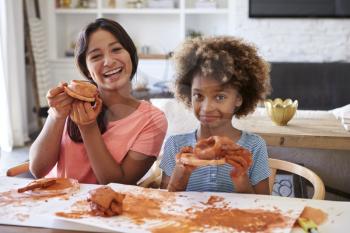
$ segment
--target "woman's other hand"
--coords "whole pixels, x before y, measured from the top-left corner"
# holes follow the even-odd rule
[[[69,114],[72,108],[72,106],[73,98],[72,98],[65,93],[64,88],[68,84],[64,82],[62,82],[57,86],[53,88],[48,91],[46,97],[48,104],[50,108],[50,113],[54,118],[59,119],[65,119]]]
[[[87,102],[76,100],[75,99],[72,105],[72,110],[70,114],[70,116],[73,122],[77,124],[79,127],[89,125],[95,122],[102,108],[102,100],[98,97],[100,96],[96,96],[96,100],[95,105],[92,106],[90,102]]]

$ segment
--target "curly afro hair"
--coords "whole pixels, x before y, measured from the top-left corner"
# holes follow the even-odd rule
[[[234,115],[238,118],[246,115],[255,110],[258,103],[266,98],[270,91],[270,65],[262,58],[258,54],[255,46],[249,44],[238,38],[227,36],[196,38],[187,40],[175,51],[173,59],[175,63],[176,76],[175,87],[175,94],[176,98],[184,103],[187,107],[191,108],[191,87],[194,76],[199,75],[212,78],[218,81],[224,85],[229,85],[236,89],[242,97],[243,101],[242,105],[238,108]]]

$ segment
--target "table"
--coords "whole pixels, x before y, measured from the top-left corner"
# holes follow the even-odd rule
[[[350,150],[350,132],[347,132],[342,126],[340,121],[336,119],[332,113],[327,111],[320,111],[298,110],[297,113],[287,126],[278,126],[273,123],[267,115],[265,108],[258,108],[256,112],[244,118],[233,121],[234,126],[243,130],[259,134],[266,142],[270,146],[293,147],[302,148],[321,149]]]
[[[325,201],[305,199],[288,198],[282,197],[258,195],[246,194],[216,194],[219,195],[233,196],[235,198],[239,198],[248,202],[253,200],[254,203],[260,203],[266,206],[270,201],[282,205],[288,205],[297,207],[301,205],[305,206],[306,205],[315,208],[319,208],[328,214],[328,220],[319,226],[319,232],[345,232],[348,226],[350,228],[350,202],[343,202]],[[55,220],[55,221],[50,222],[50,220],[35,219],[36,221],[31,223],[24,221],[19,221],[17,224],[7,225],[11,222],[6,222],[6,218],[0,215],[0,232],[4,233],[9,232],[24,232],[31,233],[29,232],[48,233],[48,232],[55,233],[64,233],[77,231],[86,232],[88,231],[93,232],[108,232],[108,230],[76,223]],[[0,186],[0,191],[4,191],[9,187],[16,187],[28,182],[28,180],[22,178],[4,177],[0,177],[0,183],[5,185]],[[299,228],[293,228],[292,233],[299,233],[303,231]],[[87,187],[91,187],[91,185],[82,185],[81,191],[85,192]],[[181,195],[195,196],[199,193],[183,193]],[[113,184],[117,187],[123,187],[123,185],[117,184]],[[137,189],[137,187],[133,186],[128,188],[130,189]],[[200,193],[201,197],[202,196],[209,193]],[[187,200],[191,203],[191,198]]]

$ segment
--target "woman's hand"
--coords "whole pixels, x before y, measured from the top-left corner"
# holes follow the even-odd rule
[[[73,98],[67,95],[64,91],[64,86],[67,86],[67,83],[60,83],[58,86],[53,88],[48,91],[46,96],[48,104],[50,108],[50,113],[54,118],[59,119],[65,119],[69,114],[72,108],[72,106]]]
[[[102,107],[102,101],[97,95],[95,105],[92,106],[91,103],[77,100],[74,100],[73,104],[72,105],[72,110],[70,114],[72,121],[76,123],[79,127],[89,125],[97,121],[96,120],[96,119],[101,111]]]

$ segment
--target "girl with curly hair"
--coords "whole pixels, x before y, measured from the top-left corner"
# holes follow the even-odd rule
[[[176,74],[175,91],[176,98],[192,110],[200,124],[198,129],[192,133],[170,136],[165,143],[164,152],[160,165],[163,172],[161,187],[173,191],[204,191],[269,194],[268,178],[270,174],[266,144],[264,140],[258,135],[237,129],[232,124],[233,117],[238,118],[253,112],[259,102],[265,99],[270,90],[269,65],[259,56],[255,47],[235,37],[219,36],[220,37],[196,38],[185,41],[174,54]],[[221,165],[194,167],[176,161],[176,155],[185,147],[189,146],[193,147],[200,140],[212,136],[226,136],[240,146],[250,151],[252,155],[252,164],[250,168],[238,176],[229,175],[237,168],[227,163]],[[248,166],[238,158],[235,163],[242,167]]]

